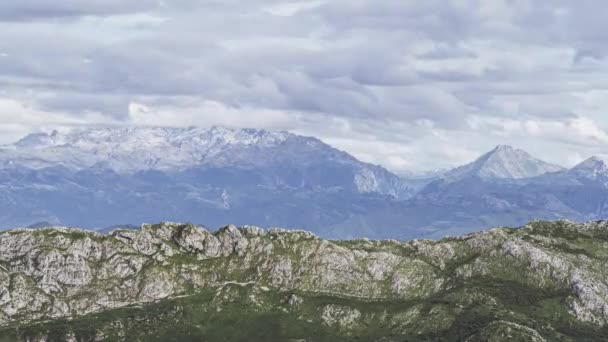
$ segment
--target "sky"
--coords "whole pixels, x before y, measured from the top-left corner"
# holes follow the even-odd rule
[[[500,144],[512,144],[548,161],[569,167],[592,155],[608,156],[608,33],[604,19],[608,5],[605,1],[469,0],[310,0],[306,1],[250,0],[24,0],[0,2],[0,143],[11,142],[30,132],[93,126],[213,126],[265,128],[315,136],[362,159],[398,172],[440,169],[461,165]]]

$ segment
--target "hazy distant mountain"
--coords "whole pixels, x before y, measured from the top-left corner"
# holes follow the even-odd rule
[[[547,163],[533,157],[525,151],[505,145],[500,145],[471,163],[445,173],[444,179],[455,180],[473,176],[484,178],[521,179],[535,177],[544,174],[563,170],[562,167]]]
[[[315,230],[340,224],[348,219],[413,195],[415,186],[379,166],[365,163],[316,139],[283,132],[247,129],[235,130],[215,127],[210,129],[191,128],[183,129],[155,128],[112,128],[79,130],[68,133],[32,134],[14,144],[0,147],[0,217],[3,227],[25,226],[38,221],[59,222],[66,225],[102,228],[122,222],[138,223],[165,220],[187,220],[220,226],[228,223],[297,227]]]
[[[5,168],[23,168],[35,170],[61,167],[73,171],[98,169],[111,171],[121,175],[132,175],[139,172],[156,171],[170,173],[206,169],[211,174],[230,173],[233,178],[235,173],[242,172],[244,178],[235,181],[240,183],[254,180],[268,186],[282,185],[293,188],[333,187],[365,193],[379,193],[401,198],[411,196],[412,190],[405,181],[381,167],[361,162],[345,152],[337,150],[315,138],[300,136],[286,132],[273,132],[251,129],[230,129],[215,127],[210,129],[194,128],[110,128],[79,130],[64,134],[55,131],[51,134],[40,133],[30,135],[11,145],[0,147],[0,164]]]
[[[608,191],[603,162],[594,157],[569,170],[539,160],[520,150],[507,146],[499,146],[471,163],[448,172],[443,178],[433,181],[420,191],[406,207],[417,208],[419,212],[435,212],[435,215],[418,215],[424,219],[418,221],[415,225],[427,232],[429,236],[438,237],[448,234],[456,234],[493,225],[518,225],[533,219],[553,220],[565,218],[577,221],[591,220],[608,218]]]
[[[303,228],[331,238],[352,238],[356,237],[391,238],[443,237],[500,225],[518,226],[534,219],[570,219],[578,221],[608,218],[608,179],[605,162],[592,158],[569,170],[541,161],[520,150],[507,146],[499,146],[471,163],[453,170],[423,177],[402,178],[378,166],[365,163],[316,139],[283,132],[247,129],[216,128],[209,129],[191,128],[113,128],[78,130],[68,133],[32,134],[16,143],[0,147],[0,227],[26,226],[36,222],[43,222],[100,229],[122,223],[173,221],[205,222],[210,228],[231,224]]]
[[[580,178],[585,178],[591,180],[598,181],[604,184],[604,185],[608,185],[608,166],[605,161],[597,157],[592,157],[588,159],[577,165],[569,171],[570,174]]]
[[[420,172],[408,171],[402,171],[398,172],[398,175],[406,179],[422,180],[425,179],[436,179],[443,176],[450,170],[448,169],[434,169],[436,170],[418,171]]]
[[[56,226],[49,222],[41,221],[43,222],[38,222],[31,224],[25,228],[36,229],[45,228],[52,227]]]

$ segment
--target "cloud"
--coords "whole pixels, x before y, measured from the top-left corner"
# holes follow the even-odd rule
[[[214,126],[223,126],[233,128],[241,128],[245,127],[258,128],[267,128],[280,130],[288,128],[293,128],[292,124],[298,119],[297,113],[289,113],[264,109],[246,108],[232,108],[217,102],[209,101],[191,103],[189,107],[182,106],[181,110],[177,112],[170,106],[160,106],[154,107],[145,104],[133,102],[129,104],[129,116],[126,123],[138,126],[157,126],[176,127],[201,126],[205,127]]]
[[[319,136],[365,160],[399,169],[431,169],[456,165],[500,143],[530,144],[523,146],[562,164],[570,161],[558,150],[575,147],[581,155],[598,152],[596,145],[605,147],[608,119],[605,115],[608,63],[606,59],[608,36],[602,28],[602,5],[595,1],[472,0],[377,2],[369,0],[269,1],[121,0],[69,0],[43,1],[23,0],[0,3],[0,96],[32,109],[12,124],[35,129],[45,121],[40,115],[47,112],[52,123],[90,124],[199,125],[253,126],[288,130]]]
[[[25,104],[9,98],[0,97],[0,134],[0,143],[8,143],[13,142],[34,131],[49,131],[53,129],[84,127],[93,125],[113,125],[121,123],[115,121],[100,113],[88,112],[75,116],[60,112],[51,112],[46,110],[42,111],[31,107]]]
[[[57,0],[21,0],[19,1],[5,1],[0,3],[0,20],[13,21],[55,18],[76,17],[90,15],[103,16],[139,12],[152,9],[159,5],[159,1],[155,0]]]

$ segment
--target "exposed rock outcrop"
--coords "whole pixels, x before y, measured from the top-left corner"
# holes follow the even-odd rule
[[[465,292],[468,285],[497,280],[543,293],[563,293],[568,302],[564,308],[575,319],[601,326],[608,323],[608,223],[598,222],[581,225],[563,221],[554,223],[534,222],[518,230],[503,228],[440,241],[419,240],[407,242],[358,240],[348,241],[326,241],[306,232],[229,226],[212,233],[198,226],[173,223],[143,225],[139,231],[117,230],[108,235],[74,229],[56,228],[38,230],[20,229],[0,233],[0,326],[30,321],[73,317],[130,305],[153,302],[161,299],[193,294],[199,289],[221,288],[225,297],[230,285],[256,286],[250,300],[261,305],[257,296],[268,291],[293,292],[284,301],[294,311],[307,301],[295,293],[309,293],[368,301],[411,301],[411,313],[420,312],[415,302],[429,300],[441,294],[460,289],[462,306],[475,302],[498,303],[492,296]],[[320,308],[319,315],[327,326],[342,330],[355,329],[365,317],[364,313],[347,305],[330,304]],[[518,331],[533,340],[542,341],[542,337],[530,329],[503,322],[486,328],[502,331]],[[429,314],[440,315],[445,308],[437,306]],[[450,319],[436,323],[450,325]]]

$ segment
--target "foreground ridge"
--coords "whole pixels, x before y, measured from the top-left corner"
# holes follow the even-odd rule
[[[22,340],[151,340],[172,337],[208,339],[219,336],[230,339],[238,332],[220,328],[239,322],[247,322],[240,333],[265,339],[313,338],[378,340],[392,338],[446,339],[478,341],[509,336],[532,341],[563,339],[585,336],[601,340],[608,336],[605,326],[608,321],[608,222],[583,223],[559,222],[533,222],[519,229],[500,228],[439,241],[417,240],[407,242],[366,240],[332,241],[322,239],[308,232],[228,226],[212,233],[196,225],[173,223],[144,225],[138,230],[114,230],[109,235],[69,228],[18,229],[0,233],[0,327],[0,335]]]

